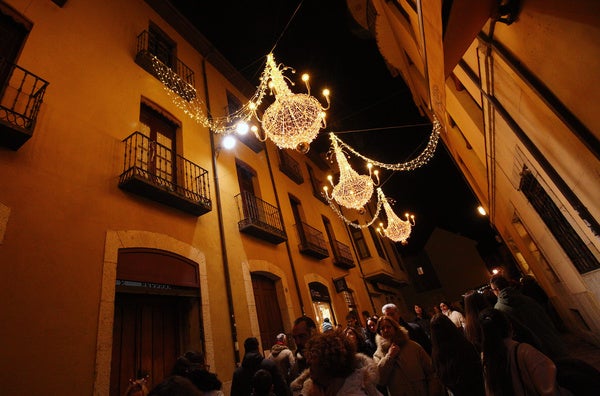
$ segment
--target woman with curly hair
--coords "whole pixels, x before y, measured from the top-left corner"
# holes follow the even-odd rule
[[[407,330],[401,326],[390,316],[379,317],[377,330],[378,334],[376,338],[378,348],[373,357],[378,366],[380,379],[379,384],[387,388],[389,396],[435,396],[443,394],[443,387],[435,376],[430,357],[420,345],[409,338]]]
[[[291,384],[291,389],[294,396],[319,396],[323,395],[354,396],[381,396],[375,386],[377,379],[375,370],[370,370],[368,366],[361,365],[356,356],[356,350],[352,343],[343,333],[336,331],[331,331],[314,336],[307,342],[305,350],[309,367]]]
[[[451,391],[454,396],[466,395],[471,396],[485,395],[484,385],[480,355],[474,347],[448,317],[442,314],[435,314],[430,323],[432,346],[432,362],[438,378],[447,389]]]

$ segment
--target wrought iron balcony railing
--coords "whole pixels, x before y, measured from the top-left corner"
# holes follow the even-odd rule
[[[45,91],[49,83],[41,78],[19,66],[9,62],[5,59],[0,57],[0,144],[13,150],[17,150],[32,136],[40,107],[43,102]]]
[[[247,191],[243,191],[235,196],[240,220],[238,223],[239,231],[260,238],[274,244],[279,244],[287,239],[283,226],[281,214],[279,208],[266,202]]]
[[[162,41],[148,31],[144,31],[137,36],[137,49],[135,61],[139,65],[170,88],[184,99],[190,101],[195,98],[196,94],[195,85],[195,76],[193,70],[186,65],[172,54],[171,49],[164,45]]]
[[[301,253],[320,259],[329,257],[325,239],[322,232],[302,222],[295,225],[300,240],[299,249]]]
[[[208,171],[181,156],[169,148],[156,142],[139,132],[135,132],[123,141],[125,145],[124,168],[119,180],[119,187],[126,190],[189,213],[199,216],[209,212],[212,208],[209,185]]]
[[[279,169],[297,184],[303,184],[304,180],[300,167],[300,164],[290,155],[284,150],[278,150],[279,160]]]
[[[350,247],[334,239],[333,244],[333,262],[336,266],[347,269],[355,267],[354,260],[353,260]]]

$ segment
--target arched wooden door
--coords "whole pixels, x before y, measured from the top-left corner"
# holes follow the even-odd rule
[[[261,343],[264,350],[269,350],[274,343],[277,334],[284,332],[282,317],[276,291],[276,286],[275,281],[263,275],[256,274],[252,274],[252,281],[255,300],[260,330]]]
[[[190,334],[201,334],[199,289],[197,264],[177,255],[165,251],[150,249],[119,249],[116,292],[115,298],[110,386],[110,396],[122,396],[130,378],[148,375],[150,385],[157,384],[170,374],[177,358],[189,349],[202,350],[201,337],[190,337]]]
[[[149,376],[150,384],[155,384],[169,375],[178,356],[182,354],[179,348],[179,334],[181,329],[180,320],[183,302],[181,297],[120,293],[116,295],[113,334],[113,353],[111,367],[111,395],[121,396],[128,385],[128,379]]]

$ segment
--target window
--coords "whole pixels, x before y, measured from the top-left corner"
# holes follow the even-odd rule
[[[368,227],[368,229],[370,233],[374,243],[379,256],[382,258],[387,260],[387,257],[381,241],[380,237],[377,233],[372,227]]]
[[[143,144],[147,146],[138,151],[138,155],[143,155],[147,153],[142,160],[142,168],[154,177],[159,184],[173,188],[172,186],[176,183],[176,160],[175,156],[176,150],[176,134],[178,126],[158,111],[143,103],[140,108],[140,132],[149,138],[149,140],[144,140]]]
[[[322,181],[317,178],[314,173],[314,170],[307,163],[307,168],[314,196],[323,202],[323,203],[328,204],[327,200],[324,196],[323,190],[322,189],[323,185]]]
[[[570,259],[578,271],[582,274],[600,268],[600,263],[564,216],[563,214],[529,169],[525,166],[523,169],[519,188],[523,193],[546,225],[556,240]]]
[[[317,282],[310,282],[309,287],[316,321],[320,329],[324,319],[329,318],[332,324],[336,323],[331,304],[331,299],[327,288],[324,284]]]
[[[163,32],[155,25],[151,24],[149,28],[148,47],[148,51],[159,59],[165,65],[172,68],[174,67],[175,52],[176,46],[174,42]]]
[[[366,243],[362,229],[353,227],[349,227],[350,231],[352,237],[357,250],[360,259],[365,259],[371,257],[370,252]]]

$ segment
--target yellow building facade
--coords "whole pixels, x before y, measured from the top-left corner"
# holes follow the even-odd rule
[[[242,138],[231,151],[223,148],[222,137],[187,115],[178,104],[198,99],[213,116],[224,116],[252,94],[253,89],[200,33],[164,1],[94,1],[0,0],[1,45],[0,98],[0,296],[2,303],[0,391],[3,395],[42,394],[83,395],[121,395],[130,377],[148,373],[153,384],[169,373],[175,358],[190,349],[200,350],[227,390],[246,337],[256,336],[268,350],[278,332],[290,333],[294,318],[306,314],[320,323],[325,316],[342,325],[349,310],[375,312],[390,300],[405,308],[399,289],[408,278],[394,245],[371,230],[351,229],[330,209],[320,190],[330,171],[324,162],[250,137]],[[156,59],[180,79],[174,95],[165,89]]]
[[[465,0],[446,2],[439,0],[349,1],[348,5],[355,19],[376,38],[380,52],[391,70],[406,81],[417,105],[426,117],[439,119],[444,126],[441,136],[451,155],[489,216],[491,224],[509,248],[522,273],[533,274],[548,294],[568,329],[600,345],[600,142],[600,117],[597,110],[600,57],[600,7],[596,1],[487,1]]]

